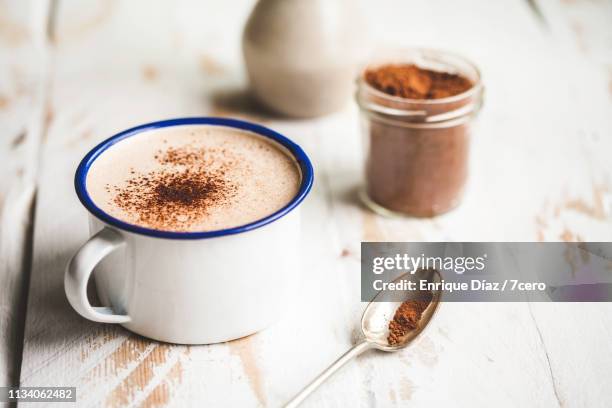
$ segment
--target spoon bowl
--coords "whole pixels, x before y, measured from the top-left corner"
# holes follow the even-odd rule
[[[387,340],[389,333],[389,324],[393,318],[396,311],[403,302],[410,300],[421,300],[425,298],[426,292],[406,290],[396,291],[390,295],[386,292],[382,291],[377,294],[367,306],[362,316],[361,327],[365,340],[374,348],[389,352],[397,351],[409,345],[414,339],[418,337],[432,319],[439,306],[441,294],[440,290],[431,292],[431,301],[421,316],[416,328],[408,333],[399,344],[390,345]],[[392,282],[399,282],[403,280],[415,281],[424,280],[430,283],[436,283],[441,281],[440,273],[436,270],[419,270],[414,274],[406,273],[397,278]]]

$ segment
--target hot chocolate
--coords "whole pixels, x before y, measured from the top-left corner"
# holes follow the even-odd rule
[[[86,180],[87,190],[94,203],[108,214],[125,222],[153,229],[168,231],[211,231],[235,227],[253,222],[270,215],[288,204],[297,194],[301,179],[300,171],[296,163],[281,146],[270,140],[249,132],[220,126],[200,125],[186,125],[148,131],[125,139],[110,147],[93,163]]]

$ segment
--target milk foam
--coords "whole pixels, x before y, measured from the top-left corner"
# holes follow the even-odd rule
[[[301,174],[296,162],[282,146],[268,139],[250,132],[227,127],[207,125],[185,125],[148,131],[123,140],[110,147],[92,164],[86,179],[87,190],[93,202],[105,212],[114,217],[129,223],[160,230],[177,231],[210,231],[240,226],[265,218],[288,204],[297,194],[301,180]],[[179,198],[168,205],[154,195],[167,189],[168,179],[180,179],[185,174],[194,174],[196,168],[205,173],[208,178],[214,178],[213,188],[206,187],[196,200]],[[210,200],[206,195],[209,189],[215,194]],[[172,193],[163,195],[175,199]]]

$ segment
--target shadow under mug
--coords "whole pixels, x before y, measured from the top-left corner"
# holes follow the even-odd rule
[[[78,250],[67,266],[64,283],[69,302],[79,314],[92,321],[119,324],[140,335],[161,341],[184,344],[206,344],[226,341],[249,335],[266,327],[278,319],[296,281],[298,270],[300,227],[299,205],[310,191],[313,181],[313,170],[310,160],[300,147],[287,138],[268,128],[248,122],[222,118],[181,118],[150,123],[124,131],[104,141],[90,151],[78,166],[75,177],[75,189],[81,202],[89,212],[90,239]],[[86,189],[86,178],[92,163],[114,144],[151,130],[184,125],[222,126],[253,133],[272,140],[285,149],[296,160],[301,173],[301,182],[297,195],[284,207],[265,218],[238,227],[206,232],[176,232],[153,230],[124,222],[107,214],[93,202]],[[87,283],[93,270],[99,298],[105,307],[93,307],[87,297]]]

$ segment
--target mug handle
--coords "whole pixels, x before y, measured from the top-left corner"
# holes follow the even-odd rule
[[[87,284],[95,266],[104,258],[115,250],[126,244],[120,234],[106,227],[105,227],[93,236],[81,247],[71,259],[67,266],[64,281],[65,291],[70,304],[79,314],[87,319],[97,322],[108,323],[125,323],[131,320],[128,315],[118,315],[109,307],[93,307],[89,302],[87,295]]]

